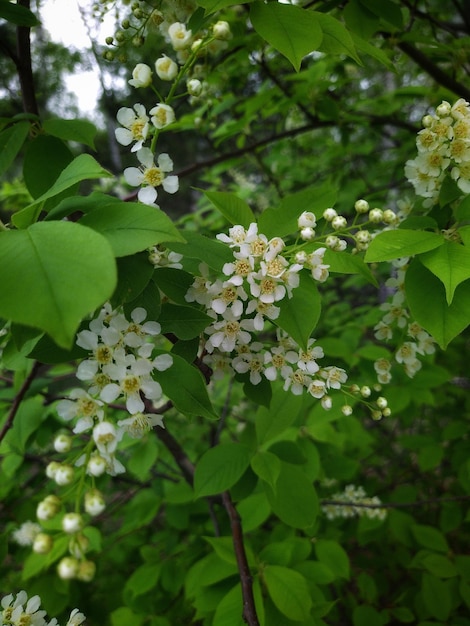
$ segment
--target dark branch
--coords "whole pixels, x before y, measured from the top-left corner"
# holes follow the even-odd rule
[[[243,618],[248,626],[259,626],[254,600],[251,573],[249,568],[244,545],[241,521],[240,517],[231,499],[229,492],[223,492],[222,497],[223,503],[230,520],[234,547],[241,583],[243,603]]]
[[[18,26],[17,31],[17,51],[16,62],[21,88],[24,112],[39,116],[39,113],[36,99],[34,82],[32,70],[31,48],[30,37],[30,27]],[[18,0],[18,4],[30,10],[30,0]]]
[[[13,425],[14,420],[21,403],[24,397],[37,374],[40,367],[40,362],[35,361],[31,370],[15,398],[13,402],[5,423],[0,433],[0,442],[3,440],[8,431]]]

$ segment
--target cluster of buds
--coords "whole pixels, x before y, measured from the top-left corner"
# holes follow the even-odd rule
[[[381,500],[377,497],[368,497],[362,486],[357,487],[354,485],[347,485],[343,492],[333,494],[329,500],[331,500],[322,505],[322,510],[326,517],[330,520],[341,518],[365,517],[382,521],[386,518],[387,512],[385,508],[381,508]]]

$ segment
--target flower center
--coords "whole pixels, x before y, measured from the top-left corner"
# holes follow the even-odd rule
[[[142,119],[138,118],[131,125],[130,129],[135,139],[140,140],[145,139],[143,132],[143,131],[145,127],[145,123]]]
[[[225,326],[225,334],[228,336],[234,336],[238,334],[240,327],[239,323],[236,321],[229,321]]]
[[[95,415],[97,406],[95,402],[91,399],[85,398],[80,398],[77,403],[77,414],[85,416],[91,416]]]
[[[95,354],[96,360],[101,364],[106,364],[112,362],[113,353],[110,347],[103,345],[99,345],[96,349]]]
[[[155,187],[161,185],[164,179],[164,175],[160,169],[155,166],[151,166],[153,167],[148,168],[144,171],[143,178],[143,182],[150,186]]]
[[[140,388],[140,381],[138,377],[134,375],[128,375],[122,380],[121,386],[124,392],[131,395],[137,393]]]

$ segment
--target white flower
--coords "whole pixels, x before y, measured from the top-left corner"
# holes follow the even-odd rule
[[[183,50],[187,48],[191,45],[192,41],[192,31],[187,29],[185,25],[179,22],[175,22],[169,26],[168,30],[168,34],[172,46],[176,51]]]
[[[42,610],[39,611],[41,600],[39,596],[32,596],[29,600],[25,591],[20,591],[16,596],[14,601],[12,593],[2,598],[1,603],[3,610],[3,616],[2,614],[3,623],[12,624],[15,626],[22,626],[26,624],[29,626],[45,626],[46,623],[44,619],[46,612]]]
[[[162,416],[157,414],[149,414],[137,413],[127,418],[119,421],[116,424],[133,438],[141,438],[155,426],[159,426],[164,429],[164,425]]]
[[[250,351],[242,353],[233,359],[232,366],[235,371],[239,373],[244,373],[249,372],[250,376],[250,382],[254,385],[261,383],[261,374],[264,369],[263,357],[258,353],[262,346],[258,341],[248,346]]]
[[[122,145],[127,146],[134,142],[136,142],[131,149],[131,153],[141,149],[148,135],[149,127],[149,120],[144,106],[138,103],[134,105],[134,111],[130,108],[124,107],[119,109],[117,115],[117,120],[124,127],[115,129],[115,136],[117,141]]]
[[[308,388],[312,380],[303,370],[297,369],[289,374],[285,380],[284,387],[283,387],[285,391],[290,390],[295,395],[301,395],[305,387]]]
[[[321,377],[325,379],[327,389],[340,389],[342,384],[347,381],[347,375],[344,369],[334,366],[327,366],[329,367],[322,368],[320,372]]]
[[[94,425],[95,419],[102,420],[104,416],[104,412],[102,408],[103,404],[102,402],[93,398],[83,389],[78,388],[70,391],[69,395],[70,399],[61,400],[57,405],[57,411],[60,417],[68,421],[77,418],[79,418],[73,430],[74,433],[80,433],[90,429]],[[78,378],[80,373],[83,375],[83,367],[81,373],[79,368],[77,375]],[[87,363],[91,363],[88,359]]]
[[[161,385],[150,377],[150,373],[154,368],[161,371],[167,368],[171,355],[159,355],[152,363],[147,359],[133,357],[129,367],[124,364],[113,364],[107,367],[107,371],[112,379],[117,381],[117,383],[110,383],[101,390],[100,398],[107,403],[112,403],[122,395],[126,398],[126,408],[131,415],[143,412],[145,407],[144,403],[140,395],[141,391],[149,400],[157,400],[161,398],[162,394]]]
[[[42,529],[40,525],[34,522],[30,521],[26,521],[17,529],[12,533],[12,537],[14,541],[18,544],[22,546],[29,546],[33,545],[35,539]]]
[[[234,351],[236,343],[247,344],[251,341],[251,336],[248,330],[254,330],[253,320],[245,320],[237,321],[231,311],[227,310],[224,314],[224,319],[218,322],[216,322],[204,331],[210,336],[206,343],[206,349],[209,353],[218,348],[226,352]]]
[[[156,187],[163,186],[164,190],[171,194],[175,193],[179,187],[178,176],[166,176],[165,174],[173,170],[173,163],[168,154],[164,153],[159,156],[155,165],[153,153],[147,148],[141,148],[137,153],[138,159],[142,165],[142,168],[131,167],[124,169],[124,176],[127,183],[133,186],[142,186],[138,194],[138,199],[145,204],[153,205],[157,197],[157,192]]]
[[[264,354],[264,359],[265,367],[264,374],[267,379],[271,381],[275,381],[279,373],[281,378],[285,379],[292,374],[293,368],[288,364],[293,364],[297,362],[298,357],[297,353],[291,350],[287,352],[283,346],[276,346]]]
[[[242,287],[234,285],[228,281],[222,283],[222,281],[217,281],[209,288],[209,292],[213,297],[209,306],[211,308],[218,314],[224,314],[228,307],[237,319],[243,314],[243,303],[248,297],[246,293]]]
[[[151,82],[152,73],[151,68],[147,65],[142,63],[138,63],[135,67],[132,73],[132,79],[128,81],[130,85],[136,88],[145,87],[149,86]]]
[[[174,111],[172,107],[163,103],[159,103],[149,111],[153,125],[158,129],[161,129],[169,125],[175,121],[175,115]]]
[[[298,227],[299,229],[308,228],[315,228],[316,224],[316,216],[312,212],[304,211],[299,217],[297,221]]]
[[[174,61],[166,55],[163,54],[155,63],[155,69],[158,76],[161,80],[170,81],[174,80],[178,74],[178,66],[175,61]]]
[[[84,622],[86,618],[83,614],[84,613],[79,612],[79,609],[75,608],[71,613],[68,621],[66,625],[67,626],[79,626]]]
[[[98,450],[102,454],[112,454],[116,449],[118,443],[122,436],[122,431],[117,429],[111,422],[103,421],[94,427],[93,432],[93,440],[94,440]]]
[[[273,303],[283,299],[286,293],[286,288],[283,283],[270,276],[263,276],[262,271],[252,274],[247,278],[250,285],[250,291],[253,296],[262,302],[268,304],[273,304]]]

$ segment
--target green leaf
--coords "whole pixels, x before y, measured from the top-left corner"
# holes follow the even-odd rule
[[[175,334],[178,338],[186,340],[199,336],[202,331],[214,320],[201,311],[189,306],[182,306],[171,304],[163,304],[159,320],[164,334],[169,333]]]
[[[319,562],[325,565],[335,574],[337,578],[349,580],[350,576],[350,572],[349,559],[345,550],[341,547],[337,541],[326,539],[318,539],[315,545],[315,551]]]
[[[311,276],[305,272],[301,271],[299,286],[293,290],[293,294],[291,298],[285,298],[279,303],[280,307],[280,313],[275,323],[292,337],[302,348],[306,349],[308,341],[319,320],[321,312],[321,298],[316,286]]]
[[[68,147],[59,139],[55,137],[44,135],[39,135],[28,144],[23,163],[23,174],[25,183],[32,197],[36,199],[46,192],[55,182],[64,169],[74,158],[72,153]],[[47,153],[47,158],[43,157]]]
[[[458,575],[457,569],[450,559],[440,554],[429,553],[421,558],[420,563],[428,572],[440,578],[451,578]]]
[[[449,204],[450,204],[463,195],[462,192],[455,182],[448,174],[444,179],[439,192],[439,206],[442,208]]]
[[[205,9],[207,14],[213,13],[222,9],[228,6],[231,6],[239,4],[245,4],[250,2],[253,0],[242,0],[239,2],[233,2],[233,0],[198,0],[197,4]]]
[[[452,600],[451,591],[448,582],[441,581],[440,579],[428,573],[424,573],[422,579],[421,593],[423,602],[426,608],[432,616],[444,622],[448,620],[452,609]]]
[[[184,231],[182,234],[187,243],[185,244],[173,242],[169,242],[167,247],[176,252],[181,254],[186,257],[202,261],[214,269],[218,271],[222,270],[224,264],[233,261],[233,254],[230,248],[226,245],[216,240],[210,239],[194,232]]]
[[[2,1],[0,4],[0,18],[3,18],[8,21],[19,26],[32,27],[38,25],[39,21],[36,17],[30,10],[23,6],[6,1]]]
[[[364,262],[362,258],[356,255],[353,255],[347,252],[342,252],[326,249],[324,256],[324,263],[330,266],[329,271],[334,273],[347,274],[359,274],[364,277],[367,281],[375,286],[378,286],[377,281],[370,269]]]
[[[363,65],[357,54],[353,39],[348,31],[340,21],[327,14],[318,12],[316,15],[320,26],[323,33],[323,37],[319,49],[328,54],[334,55],[338,54],[341,55],[345,54],[352,58],[360,65]]]
[[[162,567],[161,563],[158,564],[152,563],[153,564],[145,563],[133,571],[127,580],[123,591],[129,592],[135,598],[140,596],[155,588],[159,579]]]
[[[466,281],[460,284],[455,291],[452,303],[448,306],[444,287],[440,280],[419,262],[416,260],[411,263],[406,272],[405,279],[405,286],[407,301],[412,315],[421,326],[430,333],[440,346],[443,349],[470,324],[470,281]]]
[[[353,626],[383,626],[386,622],[377,610],[371,606],[367,605],[361,605],[354,608],[352,616],[352,620]]]
[[[424,232],[412,230],[397,229],[383,232],[378,234],[370,243],[365,255],[365,260],[367,263],[393,260],[397,258],[411,256],[432,250],[442,245],[445,241],[442,235],[431,232]]]
[[[279,458],[274,454],[268,451],[264,451],[260,450],[255,454],[251,460],[251,467],[257,476],[266,482],[272,488],[275,493],[276,490],[276,483],[280,473],[281,464]]]
[[[149,262],[147,253],[142,252],[131,256],[116,259],[118,272],[118,282],[111,301],[114,308],[122,304],[132,302],[137,299],[147,286],[152,277],[154,270],[153,266]]]
[[[298,228],[297,222],[298,218],[303,211],[312,211],[319,219],[326,208],[333,206],[337,198],[337,190],[328,182],[321,185],[312,185],[300,191],[285,196],[278,207],[266,209],[259,217],[258,222],[259,228],[259,232],[264,234],[269,238],[276,236],[282,237],[297,232]]]
[[[162,211],[153,207],[136,203],[111,203],[110,205],[100,207],[88,213],[81,218],[80,223],[102,234],[109,242],[114,252],[115,256],[120,257],[131,255],[163,242],[172,241],[185,241],[168,216]]]
[[[447,305],[450,305],[453,299],[455,290],[458,285],[470,277],[470,249],[457,243],[446,241],[440,247],[419,256],[419,261],[436,276],[439,278],[444,285],[446,292]]]
[[[295,621],[299,621],[308,620],[312,606],[312,600],[306,579],[296,571],[282,566],[274,565],[267,565],[263,571],[263,577],[269,594],[273,602],[279,611],[288,618]]]
[[[72,141],[86,145],[93,149],[95,148],[94,141],[97,131],[96,126],[92,123],[86,120],[81,120],[77,119],[73,120],[55,119],[48,119],[43,124],[43,130],[50,135],[54,136],[67,141]]]
[[[175,354],[172,354],[173,360],[173,365],[168,369],[162,372],[158,372],[157,380],[161,385],[164,392],[173,402],[176,408],[184,414],[202,416],[212,419],[217,418],[208,395],[205,382],[200,371],[183,359]]]
[[[116,284],[116,267],[111,248],[105,238],[91,229],[72,222],[42,222],[33,225],[25,230],[0,232],[0,283],[2,287],[2,297],[0,301],[0,316],[13,321],[45,330],[59,346],[67,349],[71,347],[77,327],[84,316],[93,311],[110,297]]]
[[[417,542],[424,547],[435,551],[447,553],[449,550],[449,546],[445,537],[438,529],[431,526],[425,525],[415,524],[411,526],[411,530]]]
[[[243,606],[243,601],[241,588],[241,584],[239,583],[227,593],[217,605],[217,606],[211,626],[245,626],[246,623],[242,616],[242,612],[239,608]]]
[[[189,303],[185,300],[185,296],[189,288],[194,282],[194,276],[186,271],[176,268],[160,267],[154,272],[153,280],[160,290],[173,301],[179,304],[187,305]]]
[[[253,2],[250,7],[250,19],[256,32],[290,61],[296,71],[299,71],[303,57],[314,50],[318,49],[322,41],[322,30],[320,26],[319,13],[305,10],[293,5],[281,4],[277,2],[271,2],[267,4],[260,2]]]
[[[244,532],[249,532],[258,528],[265,522],[271,513],[271,509],[264,492],[252,494],[240,501],[236,507],[239,514],[242,520],[242,524]]]
[[[300,411],[302,404],[302,397],[291,393],[287,393],[282,389],[276,389],[273,394],[273,397],[270,408],[259,407],[255,420],[257,440],[259,445],[265,444],[271,441],[281,434],[294,422]]]
[[[379,5],[375,0],[360,0],[361,3],[370,11],[382,20],[393,26],[399,30],[403,28],[403,17],[401,9],[399,5],[391,0],[381,0]]]
[[[194,480],[194,489],[196,498],[219,494],[231,488],[241,477],[249,466],[250,462],[250,453],[248,448],[240,444],[234,443],[225,443],[210,449],[202,456],[196,466]]]
[[[250,224],[256,222],[256,219],[251,209],[247,203],[233,193],[229,192],[205,192],[206,196],[226,218],[232,225],[241,225],[246,228],[248,228]]]
[[[91,156],[87,154],[81,154],[72,161],[61,173],[52,187],[38,198],[32,203],[14,215],[12,219],[13,223],[19,228],[25,228],[38,218],[41,208],[41,204],[48,199],[56,196],[71,187],[84,180],[97,179],[105,177],[112,177],[111,173],[101,167],[97,161]]]
[[[304,471],[298,467],[281,461],[281,470],[277,480],[275,492],[269,487],[267,483],[263,483],[267,497],[273,512],[281,521],[294,528],[306,528],[310,526],[314,523],[319,511],[318,500],[316,492],[311,481]]]
[[[6,171],[13,162],[20,150],[28,134],[30,127],[30,123],[25,121],[16,123],[0,133],[0,176]]]

